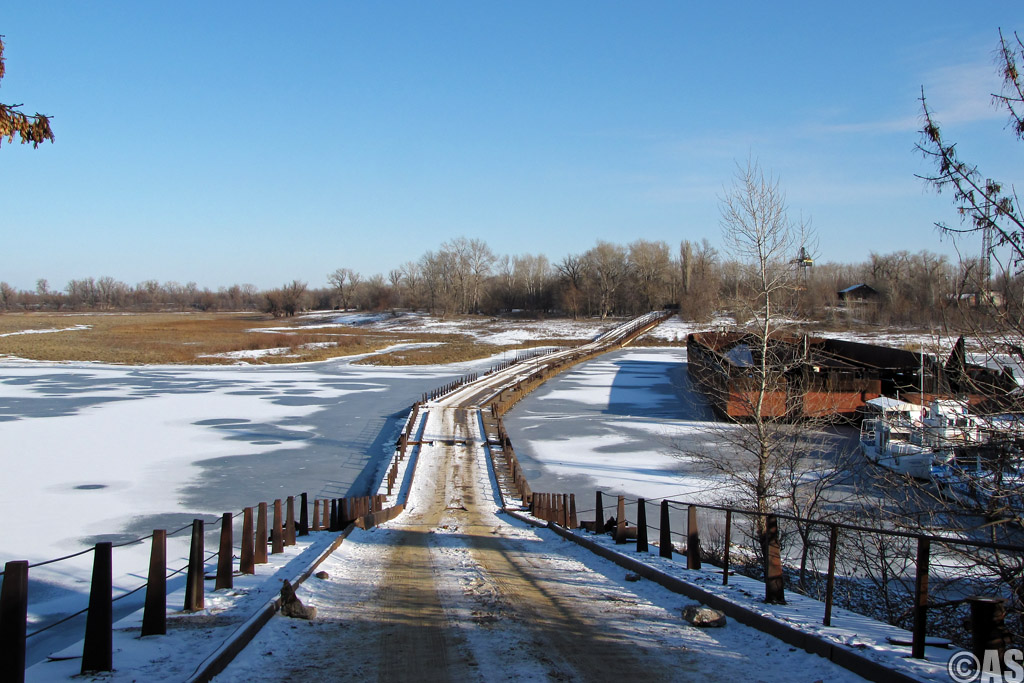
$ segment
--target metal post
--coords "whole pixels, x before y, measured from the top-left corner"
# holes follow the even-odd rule
[[[27,610],[28,598],[28,561],[9,561],[5,563],[0,594],[0,680],[10,681],[17,683],[23,683],[26,658]]]
[[[834,524],[830,524],[830,533],[828,563],[827,583],[826,588],[825,611],[823,622],[823,626],[831,626],[831,616],[833,604],[834,585],[835,581],[836,558],[838,537],[838,526]]]
[[[273,520],[271,530],[271,554],[277,554],[282,553],[284,549],[284,545],[282,513],[282,503],[280,499],[275,499],[273,506]]]
[[[732,510],[726,510],[725,527],[725,533],[723,557],[723,585],[728,585],[728,581],[730,561],[731,532],[732,516]]]
[[[626,543],[626,526],[625,509],[624,496],[620,495],[617,498],[616,526],[614,539],[616,543]]]
[[[113,624],[112,611],[112,542],[102,542],[95,545],[94,560],[82,660],[81,673],[97,671],[112,671],[112,628]]]
[[[968,597],[971,613],[972,651],[980,662],[984,662],[986,649],[998,652],[999,660],[1002,663],[1007,646],[1010,642],[1004,626],[1005,614],[1005,599],[988,596]]]
[[[638,532],[637,537],[637,544],[636,549],[638,553],[642,552],[645,553],[649,551],[648,542],[648,534],[646,514],[646,502],[644,498],[638,498],[637,523]]]
[[[166,634],[166,530],[153,530],[151,554],[145,600],[144,613],[141,634],[142,636]]]
[[[254,541],[254,548],[255,552],[254,557],[255,564],[264,564],[268,562],[267,551],[267,543],[268,539],[267,522],[268,507],[266,502],[260,502],[258,505],[258,510],[256,522],[256,533]]]
[[[295,545],[296,541],[295,505],[293,496],[288,496],[286,506],[286,518],[284,540],[286,546]]]
[[[241,574],[255,574],[255,551],[253,521],[253,510],[250,506],[243,510],[243,519],[241,545],[240,553],[239,570]]]
[[[911,657],[917,659],[925,659],[926,622],[928,595],[928,576],[930,556],[930,540],[923,538],[918,539],[914,611],[912,650]]]
[[[784,578],[781,561],[781,551],[779,537],[777,516],[770,514],[766,516],[766,527],[764,543],[764,550],[766,557],[765,602],[769,604],[785,604],[784,587]]]
[[[204,608],[205,604],[204,599],[204,521],[200,519],[194,519],[192,526],[192,532],[184,605],[184,610],[190,612],[196,611]]]
[[[230,511],[222,514],[217,570],[215,585],[215,590],[226,588],[233,588],[233,517]]]
[[[660,545],[659,556],[671,559],[673,552],[670,525],[669,504],[667,500],[662,500],[661,505],[660,538],[659,545]]]
[[[700,570],[701,568],[699,526],[698,527],[697,508],[695,505],[688,505],[687,550],[687,569]]]
[[[309,532],[308,507],[308,503],[307,492],[300,493],[300,507],[298,532],[299,536],[306,536]]]

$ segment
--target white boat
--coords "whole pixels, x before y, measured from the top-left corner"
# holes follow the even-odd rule
[[[896,399],[882,397],[866,401],[866,415],[861,424],[860,447],[863,454],[871,462],[901,474],[906,474],[918,479],[930,480],[935,459],[935,449],[924,444],[921,406]]]

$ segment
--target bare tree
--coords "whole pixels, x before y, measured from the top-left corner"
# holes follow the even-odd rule
[[[592,288],[596,293],[598,298],[598,310],[602,320],[615,311],[617,296],[621,285],[625,282],[628,270],[626,255],[626,251],[622,246],[603,241],[598,241],[597,245],[586,252],[582,257],[586,264],[585,271]]]
[[[828,484],[835,479],[833,468],[821,455],[833,449],[828,435],[822,432],[812,412],[795,412],[789,402],[790,385],[807,361],[799,346],[778,336],[785,317],[782,305],[793,285],[793,271],[788,262],[801,238],[801,226],[789,220],[785,196],[776,179],[765,174],[754,160],[738,168],[733,185],[720,200],[723,239],[742,270],[742,296],[732,303],[751,322],[715,349],[697,354],[697,346],[692,346],[687,368],[705,389],[723,394],[711,397],[713,404],[738,406],[724,412],[727,421],[708,425],[713,448],[684,449],[685,454],[729,480],[737,501],[755,510],[754,532],[764,563],[768,557],[766,515],[785,506],[807,515],[819,507]],[[727,378],[724,382],[711,381],[710,375]]]

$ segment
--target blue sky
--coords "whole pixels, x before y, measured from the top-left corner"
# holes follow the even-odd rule
[[[604,239],[624,244],[636,239],[720,241],[719,197],[731,183],[736,164],[752,156],[778,176],[793,216],[810,217],[819,235],[819,260],[848,262],[899,249],[956,253],[932,228],[934,221],[957,222],[950,197],[929,191],[914,175],[929,170],[916,150],[922,84],[946,134],[990,176],[1009,182],[1024,177],[1020,151],[988,97],[999,85],[992,62],[999,29],[1024,31],[1024,2],[579,2],[51,2],[35,0],[0,8],[8,74],[0,84],[0,101],[51,115],[57,143],[35,150],[15,144],[0,146],[0,280],[28,289],[41,277],[60,288],[71,278],[108,275],[133,284],[146,279],[192,281],[211,288],[246,282],[267,288],[298,278],[318,287],[339,266],[381,274],[457,236],[482,237],[498,254],[543,253],[556,261]]]

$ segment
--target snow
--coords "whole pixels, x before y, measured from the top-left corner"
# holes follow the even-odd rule
[[[10,483],[0,505],[3,518],[25,520],[28,509],[32,523],[6,525],[0,537],[0,559],[28,559],[35,562],[82,548],[92,538],[124,531],[126,519],[158,515],[219,515],[220,507],[197,508],[182,492],[204,482],[203,460],[304,452],[311,447],[314,418],[334,401],[393,390],[384,383],[406,381],[409,368],[376,368],[333,362],[310,368],[200,368],[180,367],[117,368],[92,364],[0,362],[0,461]],[[679,405],[677,388],[663,378],[681,383],[685,349],[629,349],[572,370],[561,388],[532,397],[545,408],[521,418],[524,433],[558,424],[559,438],[531,439],[512,433],[517,449],[529,450],[550,479],[585,477],[589,488],[625,489],[651,499],[669,495],[693,500],[703,493],[722,493],[721,481],[694,475],[668,442],[672,436],[696,428],[701,405]],[[276,593],[281,578],[294,575],[325,547],[327,534],[320,534],[273,559],[274,572],[237,580],[236,590],[211,597],[204,622],[182,620],[170,636],[139,640],[126,631],[117,632],[114,680],[182,678],[245,617]],[[680,647],[678,609],[689,601],[646,583],[626,585],[618,568],[543,531],[513,524],[524,547],[557,546],[541,553],[569,576],[584,575],[579,590],[632,604],[619,615],[657,637],[661,647]],[[718,653],[720,661],[735,659],[768,680],[789,680],[793,669],[807,674],[809,679],[850,680],[818,668],[824,660],[791,649],[750,629],[726,629],[693,646]],[[345,615],[374,581],[370,558],[388,530],[356,531],[325,564],[330,581],[310,580],[304,589],[315,605],[319,594],[337,596],[337,582],[346,588],[346,602],[321,604],[325,614]],[[81,604],[92,563],[87,556],[32,571],[43,590],[32,592],[32,623]],[[458,539],[437,540],[449,591],[464,592],[473,588],[477,575]],[[141,584],[150,548],[144,543],[115,550],[115,595]],[[314,627],[276,618],[265,632],[271,643],[289,642],[291,632]],[[234,679],[271,676],[257,645]],[[877,627],[859,618],[835,633],[849,641],[878,636]],[[743,652],[769,653],[787,663],[776,674],[758,669]],[[561,323],[543,323],[521,333],[508,330],[489,333],[492,340],[515,334],[555,337]],[[77,673],[77,662],[66,663],[35,671],[35,680],[51,680]],[[182,566],[187,556],[186,536],[170,540],[169,566]],[[795,602],[783,618],[812,624],[821,618]],[[424,368],[420,377],[429,382],[472,367],[465,365],[454,368]],[[687,325],[673,321],[663,339],[684,339]],[[398,326],[409,323],[387,316],[363,320],[361,324]],[[509,631],[510,644],[527,647],[527,633]],[[512,668],[513,678],[530,679],[537,671]],[[487,660],[484,652],[481,662],[514,667],[515,659]],[[438,321],[434,327],[457,331],[460,323]],[[477,604],[468,599],[455,613],[464,615]],[[664,425],[671,415],[677,430],[671,435]],[[409,505],[421,504],[414,486]],[[139,622],[137,612],[119,627]],[[182,596],[174,594],[168,604],[180,604]],[[566,325],[578,333],[587,326]]]
[[[63,328],[31,329],[5,333],[0,333],[0,337],[4,337],[31,334],[45,334],[70,331],[79,331],[91,329],[92,325],[81,324]]]

